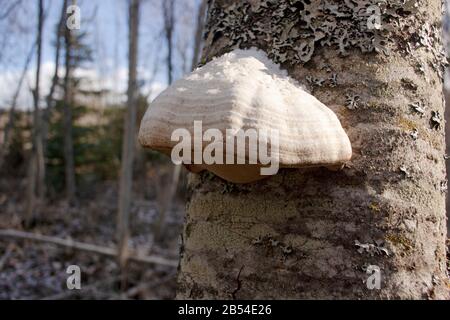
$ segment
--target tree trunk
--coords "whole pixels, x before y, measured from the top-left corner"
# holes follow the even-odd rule
[[[167,64],[168,80],[169,86],[173,81],[173,41],[174,19],[174,0],[163,0],[162,3],[163,8],[164,30],[165,35],[167,42]]]
[[[238,46],[243,48],[258,47],[283,66],[291,76],[309,88],[314,95],[338,115],[352,142],[353,158],[342,171],[332,172],[324,168],[296,170],[281,170],[279,174],[263,181],[246,185],[235,185],[204,175],[190,175],[191,194],[183,235],[184,240],[179,275],[178,298],[234,298],[243,299],[266,298],[331,298],[336,299],[367,298],[448,298],[445,240],[446,228],[444,187],[445,175],[444,150],[444,132],[438,116],[444,113],[442,94],[442,57],[440,45],[441,2],[436,0],[422,0],[416,9],[408,0],[402,9],[400,1],[388,1],[382,8],[381,30],[376,29],[377,15],[373,16],[365,6],[379,1],[248,1],[212,1],[208,12],[207,35],[203,58],[207,61]],[[374,277],[381,276],[381,287],[373,286]],[[424,113],[419,108],[422,104],[426,107]]]
[[[76,189],[73,146],[73,136],[72,123],[73,119],[72,115],[73,99],[73,85],[72,72],[74,62],[71,55],[73,47],[73,31],[66,27],[65,30],[65,66],[64,89],[64,115],[63,119],[64,123],[64,149],[65,171],[65,176],[66,196],[69,203],[74,201],[75,197]]]
[[[26,228],[30,228],[32,224],[34,218],[36,201],[36,164],[37,164],[35,152],[31,151],[29,157],[27,167],[27,177],[26,194],[26,198],[25,215],[24,224]]]
[[[163,240],[166,217],[171,208],[172,202],[177,190],[179,178],[182,169],[178,166],[174,166],[171,179],[168,185],[162,189],[164,192],[159,208],[159,214],[155,224],[154,233],[155,238],[158,242]],[[174,14],[175,6],[174,0],[162,0],[163,10],[164,28],[167,47],[167,53],[166,60],[168,85],[171,85],[173,81],[173,32],[175,25]]]
[[[46,98],[46,102],[47,106],[43,113],[43,125],[42,123],[43,130],[43,134],[44,152],[46,149],[47,139],[48,133],[48,129],[50,118],[51,112],[54,106],[54,96],[55,92],[58,82],[59,78],[58,74],[59,72],[60,56],[62,40],[62,36],[64,33],[64,23],[66,20],[66,15],[67,1],[69,0],[64,0],[61,8],[60,19],[56,28],[55,58],[55,68],[49,92]]]
[[[126,262],[129,233],[129,215],[131,199],[133,175],[133,164],[135,148],[136,128],[136,123],[137,97],[138,93],[137,88],[137,75],[138,43],[139,17],[140,0],[130,0],[129,9],[129,67],[127,112],[124,121],[124,134],[122,150],[122,157],[120,177],[118,213],[118,223],[117,228],[119,243],[119,258],[122,268]]]
[[[45,195],[45,164],[43,144],[42,133],[42,117],[39,105],[40,99],[40,81],[42,50],[42,40],[44,20],[44,13],[43,0],[39,0],[39,8],[38,31],[36,43],[37,43],[36,70],[36,74],[34,96],[34,135],[36,158],[37,177],[36,181],[37,185],[36,192],[39,199],[43,199]]]
[[[39,0],[38,5],[38,24],[36,44],[37,51],[36,58],[37,58],[36,63],[35,87],[33,92],[34,104],[33,120],[32,141],[33,144],[29,161],[30,161],[28,171],[27,184],[27,204],[25,221],[25,225],[29,227],[33,218],[35,207],[36,194],[40,201],[45,197],[45,165],[43,145],[42,134],[42,119],[39,105],[40,99],[40,77],[42,50],[42,38],[44,19],[44,15],[43,0]]]

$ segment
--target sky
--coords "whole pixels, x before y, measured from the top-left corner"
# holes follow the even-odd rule
[[[78,0],[77,4],[81,10],[81,31],[88,34],[86,41],[93,51],[93,61],[83,65],[77,74],[86,77],[92,89],[109,89],[125,95],[128,74],[127,67],[128,33],[128,0]],[[7,19],[0,20],[0,108],[9,108],[19,78],[29,51],[36,36],[37,14],[37,0],[22,0],[21,4],[15,7]],[[152,98],[167,85],[167,70],[164,62],[166,51],[165,41],[162,35],[163,23],[161,12],[161,0],[142,0],[140,19],[138,73],[143,94],[151,93]],[[174,78],[179,78],[183,74],[180,50],[187,50],[189,64],[195,27],[197,0],[175,0],[177,21],[175,39],[175,71]],[[54,69],[54,52],[55,30],[61,11],[62,0],[44,0],[46,16],[44,28],[41,83],[43,95],[47,94]],[[36,59],[34,56],[20,95],[18,107],[22,109],[30,108],[32,104],[30,89],[34,84]],[[14,0],[0,0],[0,18],[10,7]],[[64,71],[60,66],[62,77]]]

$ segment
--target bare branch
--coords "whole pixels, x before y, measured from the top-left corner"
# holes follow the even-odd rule
[[[15,92],[12,99],[11,106],[9,112],[8,121],[5,127],[4,132],[3,146],[0,150],[0,167],[2,166],[4,158],[9,148],[9,141],[10,143],[9,135],[14,126],[14,120],[15,110],[17,106],[17,102],[21,89],[29,67],[29,65],[33,56],[36,44],[36,42],[34,42],[27,57]]]
[[[21,0],[17,0],[10,4],[10,6],[4,11],[6,12],[1,13],[0,18],[0,20],[2,20],[8,17],[11,12],[23,1]]]
[[[80,242],[70,239],[64,239],[56,237],[48,236],[10,229],[5,230],[0,230],[0,237],[7,238],[29,240],[52,244],[77,250],[84,251],[106,256],[115,257],[117,256],[117,249],[103,246]],[[159,256],[143,256],[131,251],[128,257],[129,260],[142,263],[168,266],[177,268],[178,262],[174,260],[170,260]]]

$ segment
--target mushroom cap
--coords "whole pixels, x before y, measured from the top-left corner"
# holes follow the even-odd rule
[[[141,122],[139,140],[142,145],[169,155],[172,149],[179,142],[171,140],[172,132],[179,128],[186,128],[194,138],[194,121],[202,121],[202,132],[212,128],[220,130],[225,137],[226,129],[243,130],[251,129],[271,131],[276,129],[279,134],[278,155],[279,167],[292,167],[296,168],[324,166],[328,167],[339,166],[351,159],[352,151],[350,142],[335,113],[306,91],[300,84],[290,77],[268,58],[264,52],[256,49],[243,50],[237,49],[215,59],[174,83],[160,94],[150,105]],[[188,169],[195,173],[206,169],[229,181],[246,183],[263,178],[258,169],[263,166],[258,160],[258,164],[251,165],[225,164],[187,164]],[[273,148],[269,139],[269,150],[276,152],[277,148]],[[224,145],[224,153],[234,153],[236,150],[227,150]],[[203,148],[210,143],[203,141]]]

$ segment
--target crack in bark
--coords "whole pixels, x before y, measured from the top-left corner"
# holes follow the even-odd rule
[[[236,295],[239,290],[240,290],[242,285],[242,281],[240,280],[240,276],[242,271],[244,267],[244,264],[240,269],[237,276],[236,280],[237,284],[237,287],[233,290],[232,295],[233,300],[236,300]]]

